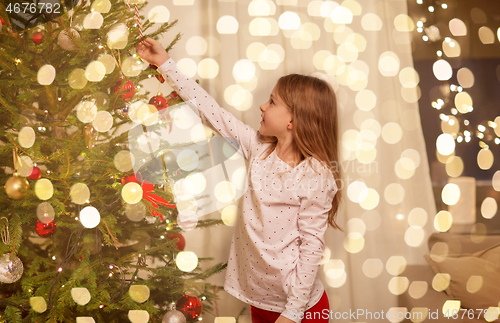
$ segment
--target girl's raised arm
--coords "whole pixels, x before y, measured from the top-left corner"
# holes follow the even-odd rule
[[[224,137],[236,139],[241,147],[241,151],[246,159],[249,159],[252,145],[257,138],[257,131],[249,126],[244,124],[230,113],[224,109],[199,85],[195,81],[184,75],[163,48],[159,42],[149,38],[138,44],[136,49],[139,56],[149,62],[155,64],[159,64],[158,71],[163,74],[167,81],[183,100],[188,104],[195,108],[200,112],[202,121],[208,121],[214,129]],[[230,143],[235,141],[231,139]],[[233,147],[237,149],[240,147]]]

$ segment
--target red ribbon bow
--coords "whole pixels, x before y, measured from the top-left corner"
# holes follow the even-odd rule
[[[144,181],[141,185],[143,192],[143,199],[144,199],[150,202],[153,208],[149,207],[148,208],[150,212],[153,216],[159,216],[161,221],[163,222],[163,215],[159,212],[153,209],[154,208],[159,208],[159,204],[174,209],[176,206],[173,204],[168,203],[165,199],[155,194],[152,194],[155,192],[153,184],[147,181]]]

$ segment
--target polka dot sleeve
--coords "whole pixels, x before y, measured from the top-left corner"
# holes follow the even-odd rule
[[[284,312],[282,312],[282,315],[295,321],[297,320],[297,313],[304,313],[311,294],[325,246],[324,239],[324,234],[328,226],[328,212],[331,208],[331,204],[336,191],[336,187],[334,179],[330,171],[324,168],[320,173],[312,171],[299,182],[298,193],[300,200],[298,219],[299,234],[301,243],[299,247],[299,258],[297,264],[295,276],[291,278],[291,286]]]
[[[199,111],[202,115],[202,119],[208,120],[212,127],[220,133],[224,137],[233,138],[237,140],[241,146],[241,150],[245,158],[249,159],[253,140],[257,138],[257,131],[241,122],[229,112],[219,106],[217,102],[199,85],[193,80],[183,74],[178,68],[176,63],[171,58],[157,69],[165,77],[167,81],[183,100]]]

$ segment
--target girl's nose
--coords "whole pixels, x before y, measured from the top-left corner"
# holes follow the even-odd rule
[[[264,112],[264,105],[261,105],[260,108],[261,111]]]

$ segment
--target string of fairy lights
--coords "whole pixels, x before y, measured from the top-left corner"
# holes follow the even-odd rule
[[[490,147],[494,145],[500,145],[500,115],[493,120],[486,120],[479,122],[472,122],[468,114],[474,112],[473,98],[466,90],[474,85],[474,75],[467,67],[463,67],[458,70],[456,75],[457,83],[450,81],[454,73],[451,65],[446,59],[460,58],[461,54],[460,42],[456,38],[465,36],[476,37],[467,31],[467,25],[458,17],[450,20],[448,24],[449,31],[437,27],[439,16],[442,12],[451,8],[446,2],[435,0],[416,0],[417,4],[423,7],[425,14],[415,23],[417,33],[421,35],[421,39],[425,42],[431,44],[437,59],[433,66],[433,72],[437,79],[443,82],[440,88],[440,97],[431,101],[432,108],[440,111],[441,127],[444,133],[438,137],[436,144],[439,155],[453,155],[455,148],[455,143],[469,143],[476,137],[481,148],[478,155],[478,166],[484,170],[490,169],[494,160]],[[478,31],[479,40],[484,44],[494,44],[495,40],[494,32],[485,23],[486,15],[480,8],[473,8],[471,14],[474,23],[482,24]],[[485,16],[484,20],[476,18]],[[496,32],[500,38],[500,33]]]

